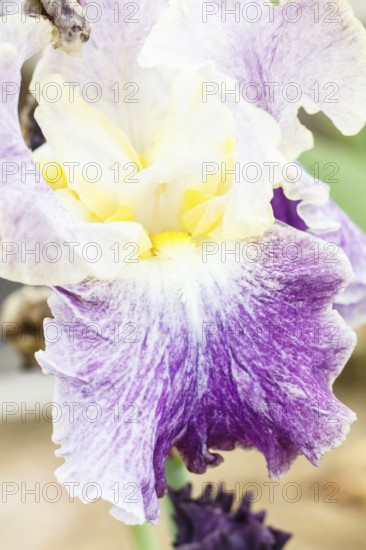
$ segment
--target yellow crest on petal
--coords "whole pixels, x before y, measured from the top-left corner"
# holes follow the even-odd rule
[[[164,231],[166,232],[159,233],[150,238],[153,246],[152,250],[152,254],[156,256],[164,256],[169,257],[175,252],[193,251],[198,247],[192,238],[187,232],[181,231]]]

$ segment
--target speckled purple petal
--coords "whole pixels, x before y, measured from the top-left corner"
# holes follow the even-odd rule
[[[141,58],[142,62],[148,66],[167,64],[171,66],[201,65],[213,62],[219,70],[239,84],[238,95],[256,104],[271,113],[282,126],[282,149],[287,156],[295,159],[300,152],[312,146],[312,134],[301,125],[297,117],[298,109],[302,106],[311,113],[323,110],[341,131],[347,134],[357,133],[366,121],[366,33],[361,23],[354,18],[352,9],[346,0],[331,2],[324,0],[312,4],[307,0],[295,2],[281,2],[281,6],[274,6],[262,0],[217,0],[213,2],[205,2],[198,0],[170,0],[170,7],[162,15],[145,46]],[[227,89],[233,90],[233,85],[228,85]],[[218,93],[223,93],[221,85]]]
[[[336,400],[329,389],[329,385],[349,355],[354,343],[354,338],[339,315],[327,307],[330,293],[335,295],[344,273],[343,253],[338,253],[334,263],[329,262],[324,242],[314,240],[305,234],[286,233],[286,228],[270,234],[266,243],[274,260],[268,263],[259,261],[247,269],[238,270],[234,279],[222,292],[221,311],[212,307],[212,297],[208,295],[204,305],[207,319],[212,318],[212,309],[215,309],[213,334],[209,334],[204,352],[200,358],[202,382],[206,380],[207,388],[190,421],[186,436],[179,446],[194,471],[204,471],[208,463],[218,463],[219,456],[207,452],[207,448],[231,449],[236,444],[257,447],[266,457],[270,474],[275,477],[287,470],[292,461],[300,452],[316,465],[325,451],[342,440],[354,416]],[[293,255],[302,260],[285,262],[284,258]],[[335,421],[329,413],[330,409],[336,411]]]
[[[177,296],[171,295],[161,276],[159,263],[151,260],[127,266],[122,280],[105,283],[94,281],[79,286],[56,290],[51,306],[55,320],[50,320],[45,332],[51,335],[61,327],[60,338],[52,344],[49,340],[46,353],[39,353],[38,358],[44,370],[55,374],[58,380],[55,401],[62,409],[62,419],[54,424],[54,440],[62,445],[59,455],[65,457],[67,462],[56,471],[59,481],[79,483],[74,495],[83,497],[83,488],[89,483],[97,483],[102,491],[103,498],[113,503],[112,515],[126,523],[142,523],[146,520],[157,521],[159,514],[155,485],[164,488],[164,462],[169,449],[184,430],[196,401],[195,395],[197,343],[190,334],[191,330],[185,310]],[[91,416],[95,410],[100,413],[100,420],[90,423],[83,413],[89,406]],[[67,402],[77,402],[74,422],[70,421]],[[67,326],[72,327],[73,337],[69,337]]]
[[[237,243],[205,243],[185,260],[153,258],[126,267],[121,280],[103,283],[91,280],[82,285],[58,289],[50,305],[55,319],[48,322],[46,334],[59,334],[38,357],[44,371],[54,373],[58,379],[56,401],[63,410],[62,419],[55,423],[55,440],[62,445],[60,453],[67,461],[58,471],[59,480],[79,483],[77,494],[82,495],[82,487],[91,482],[98,483],[104,498],[115,504],[112,514],[130,524],[159,518],[157,498],[165,492],[164,464],[169,448],[177,446],[192,472],[203,473],[208,465],[217,465],[223,459],[211,449],[230,449],[237,445],[257,448],[265,455],[271,475],[275,476],[287,470],[296,455],[303,454],[316,465],[324,453],[342,441],[355,417],[331,392],[330,385],[349,357],[355,342],[354,335],[331,305],[336,293],[347,284],[351,275],[349,265],[343,253],[337,253],[336,263],[328,263],[322,241],[284,226],[276,226],[261,240]],[[117,502],[111,486],[125,487],[129,482],[136,488],[137,502],[130,502],[122,491]],[[101,416],[98,422],[87,422],[82,415],[89,403],[96,403]],[[67,402],[77,402],[75,421],[69,422]],[[129,413],[134,411],[139,422],[122,421],[127,409]],[[121,412],[118,423],[112,418],[116,407]],[[69,337],[70,326],[75,328],[73,338]],[[116,342],[116,326],[120,327]]]
[[[326,233],[326,234],[318,234],[321,238],[331,243],[336,243],[346,254],[352,266],[355,275],[354,279],[342,294],[338,295],[335,306],[351,327],[357,328],[366,322],[366,235],[350,218],[347,214],[340,209],[334,202],[330,201],[327,207],[328,215],[339,222],[340,226],[339,230]]]
[[[286,186],[286,193],[280,188],[275,190],[272,205],[275,218],[295,228],[307,231],[329,243],[328,249],[330,260],[333,252],[339,247],[345,252],[352,266],[354,273],[354,278],[345,291],[336,297],[335,305],[345,319],[351,326],[356,328],[366,322],[366,235],[329,197],[329,186],[322,182],[316,183],[311,176],[303,172],[303,176],[300,182]]]

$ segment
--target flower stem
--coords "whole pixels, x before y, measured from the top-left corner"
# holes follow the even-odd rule
[[[189,481],[189,474],[182,460],[178,454],[172,453],[166,461],[165,469],[167,482],[168,486],[176,490],[183,488]],[[169,496],[167,494],[164,498],[168,519],[168,525],[171,538],[171,541],[174,542],[177,530],[173,518],[174,508]]]
[[[144,525],[139,525],[131,526],[130,529],[131,534],[134,540],[134,546],[136,550],[161,550],[154,526],[150,524],[146,524]],[[189,481],[189,476],[182,460],[176,453],[172,453],[166,462],[166,477],[168,485],[174,489],[180,489],[186,485]],[[169,497],[170,496],[165,496],[164,501],[167,511],[169,531],[172,543],[174,541],[176,534],[176,527],[172,518],[173,516],[174,508]]]
[[[156,536],[156,532],[154,526],[147,524],[142,525],[135,525],[130,527],[131,533],[134,540],[134,546],[136,550],[160,550],[159,542]]]

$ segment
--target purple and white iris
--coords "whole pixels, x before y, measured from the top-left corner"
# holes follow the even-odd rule
[[[311,135],[297,120],[299,104],[312,113],[321,108],[345,134],[358,132],[366,120],[366,35],[344,0],[338,0],[338,23],[315,22],[306,0],[301,0],[302,16],[290,24],[284,17],[285,6],[274,6],[270,21],[263,2],[257,1],[261,16],[257,22],[222,20],[222,10],[233,6],[231,2],[203,3],[197,0],[137,1],[138,13],[131,19],[122,2],[99,0],[100,16],[91,26],[91,36],[78,57],[50,47],[52,29],[48,21],[20,20],[16,15],[1,23],[0,62],[5,101],[0,104],[0,156],[3,170],[0,210],[1,276],[29,284],[46,284],[55,287],[50,304],[54,318],[45,325],[62,327],[61,335],[37,355],[44,372],[56,375],[56,402],[66,411],[55,425],[54,437],[66,462],[56,471],[59,481],[75,484],[73,493],[83,498],[81,487],[97,481],[105,499],[113,503],[112,515],[130,524],[159,520],[159,499],[166,491],[164,464],[171,447],[177,447],[190,470],[198,474],[223,460],[215,450],[255,447],[264,454],[272,477],[285,472],[300,453],[317,466],[323,454],[343,441],[356,416],[332,394],[331,385],[352,352],[356,337],[333,305],[355,324],[366,317],[366,238],[328,198],[327,187],[304,176],[294,186],[263,176],[255,183],[232,173],[236,164],[283,165],[311,145]],[[339,102],[315,104],[305,93],[301,103],[263,97],[256,105],[233,96],[225,102],[213,94],[203,102],[201,93],[205,85],[257,82],[264,91],[266,82],[298,82],[303,90],[336,79],[339,86]],[[23,142],[18,119],[18,90],[22,62],[47,45],[32,81],[39,104],[36,116],[47,142],[31,154]],[[92,423],[82,412],[89,403],[97,404],[98,420]],[[92,82],[99,84],[102,94],[92,102],[85,92]],[[62,92],[57,101],[49,101],[45,92],[52,85]],[[115,411],[128,411],[129,421],[116,421]],[[203,4],[212,5],[203,23]],[[78,403],[71,419],[68,403]],[[94,163],[98,177],[85,170]],[[97,327],[94,339],[84,328]],[[211,168],[224,165],[228,175]],[[129,498],[131,483],[136,497]]]

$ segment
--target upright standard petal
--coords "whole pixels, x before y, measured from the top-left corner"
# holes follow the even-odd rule
[[[163,0],[148,6],[144,0],[133,3],[135,14],[127,16],[125,3],[101,0],[95,3],[101,17],[92,25],[91,39],[84,45],[82,58],[66,56],[63,51],[47,50],[34,75],[32,86],[42,91],[44,82],[58,72],[66,83],[72,81],[77,91],[87,101],[95,101],[95,106],[120,127],[144,160],[150,161],[152,145],[156,151],[162,148],[161,138],[163,122],[175,123],[180,130],[186,131],[188,117],[183,116],[184,108],[191,107],[189,99],[197,90],[189,87],[190,81],[182,79],[180,67],[166,68],[162,67],[142,68],[138,62],[138,56],[146,39],[167,3]],[[234,187],[227,203],[227,213],[223,220],[225,237],[221,232],[218,238],[236,238],[239,231],[248,237],[260,234],[274,222],[270,203],[273,194],[272,187],[267,177],[266,163],[278,163],[282,158],[277,147],[280,140],[280,128],[272,116],[242,100],[235,112],[235,132],[233,136],[233,162],[224,162],[212,158],[211,151],[200,146],[199,150],[204,154],[199,164],[200,180],[206,165],[208,170],[235,171],[235,181],[241,184]],[[190,125],[190,140],[173,149],[170,144],[174,143],[165,133],[165,150],[174,151],[171,158],[183,160],[185,165],[179,167],[179,173],[187,183],[192,161],[197,159],[192,150],[194,140],[198,141],[207,125],[204,145],[221,130],[221,116],[212,114],[211,124],[201,124],[198,117]],[[203,98],[202,91],[206,84],[204,80],[211,77],[208,70],[200,84],[198,100],[202,106],[197,112],[206,112],[213,104],[213,114],[218,98]],[[220,200],[214,199],[207,218],[211,222],[222,209]],[[95,94],[95,90],[101,90],[97,99],[90,97],[90,91]],[[188,143],[191,147],[189,155],[183,158]],[[111,51],[106,52],[109,43],[114,43]],[[198,210],[206,207],[201,201],[198,206]],[[186,71],[193,74],[192,67],[185,67]],[[175,104],[182,110],[173,112]],[[191,217],[197,218],[197,210]],[[180,87],[177,94],[177,81]],[[105,63],[108,54],[109,63]],[[165,174],[162,181],[167,181]]]
[[[69,284],[78,282],[90,276],[104,278],[119,274],[124,260],[137,261],[137,256],[150,248],[151,244],[142,226],[134,222],[124,222],[105,224],[92,224],[80,222],[60,203],[55,194],[41,176],[22,138],[18,115],[18,102],[20,87],[20,69],[24,60],[46,45],[51,39],[51,27],[47,21],[28,17],[25,22],[15,15],[0,19],[2,31],[0,47],[1,85],[3,96],[0,106],[0,169],[1,173],[0,232],[0,276],[29,284]]]
[[[342,441],[355,417],[331,392],[330,386],[352,351],[356,338],[331,305],[335,295],[350,281],[351,269],[342,252],[338,252],[337,263],[328,263],[324,243],[304,233],[276,225],[261,240],[235,242],[204,242],[199,246],[183,238],[177,248],[156,244],[156,255],[124,269],[123,278],[113,282],[88,281],[81,285],[58,289],[51,303],[54,318],[46,323],[47,348],[37,356],[44,371],[55,374],[58,381],[55,401],[62,412],[55,426],[55,440],[62,445],[59,454],[67,459],[58,471],[59,480],[75,484],[77,494],[83,496],[83,488],[89,483],[96,483],[103,497],[114,504],[112,515],[129,523],[158,520],[158,497],[165,493],[164,461],[172,445],[179,449],[191,471],[202,474],[208,465],[218,465],[223,458],[211,449],[231,449],[236,445],[258,448],[265,456],[271,476],[285,472],[298,454],[303,454],[316,465],[324,453]],[[75,403],[74,418],[70,420],[70,402]]]
[[[282,150],[287,157],[295,158],[304,150],[312,147],[312,137],[310,132],[300,124],[297,115],[299,108],[303,107],[311,113],[323,110],[344,134],[355,134],[362,128],[366,119],[366,33],[362,25],[353,15],[352,9],[346,0],[331,2],[324,0],[312,4],[305,0],[294,2],[281,1],[279,5],[261,0],[227,0],[208,2],[193,0],[170,0],[169,8],[164,11],[146,43],[141,56],[142,63],[150,67],[165,63],[171,66],[186,65],[201,65],[213,62],[219,71],[229,76],[238,85],[234,92],[271,113],[282,126]],[[225,97],[234,94],[224,80],[210,91]]]
[[[65,82],[70,84],[64,88],[72,98],[75,93],[80,93],[83,98],[93,104],[118,126],[122,127],[127,136],[142,154],[158,132],[161,120],[169,108],[169,92],[171,84],[171,72],[167,76],[163,70],[142,70],[138,63],[137,58],[145,40],[166,4],[166,0],[137,0],[131,3],[120,0],[99,0],[85,4],[83,11],[91,27],[90,39],[83,46],[81,56],[71,56],[60,50],[48,48],[36,68],[31,87],[38,90],[42,94],[44,80],[48,81],[50,75],[60,74]]]
[[[207,104],[196,97],[197,74],[193,74],[186,80],[187,71],[177,74],[173,71],[174,82],[169,84],[169,94],[177,83],[178,92],[168,97],[160,93],[166,81],[160,71],[141,70],[135,61],[130,73],[122,72],[119,77],[129,74],[154,75],[165,113],[157,128],[147,119],[132,129],[130,121],[138,122],[138,117],[125,109],[115,115],[112,122],[107,105],[115,107],[116,101],[101,101],[96,107],[87,103],[79,89],[70,99],[65,99],[65,88],[56,102],[50,102],[43,92],[38,117],[49,143],[35,152],[35,157],[46,158],[44,163],[61,174],[52,191],[45,184],[21,139],[16,107],[16,97],[10,104],[14,127],[3,129],[4,140],[2,144],[4,201],[0,204],[1,272],[7,278],[35,284],[68,284],[80,281],[89,276],[102,279],[118,276],[122,265],[113,258],[127,248],[126,258],[132,247],[139,257],[150,249],[151,243],[147,234],[172,229],[186,229],[196,235],[209,234],[218,238],[236,238],[256,236],[263,233],[274,221],[271,207],[272,187],[267,181],[248,181],[239,175],[239,185],[221,184],[233,167],[234,159],[240,170],[250,160],[272,160],[277,155],[276,144],[279,138],[278,126],[269,114],[250,106],[238,117],[255,135],[247,148],[243,140],[236,146],[236,128],[231,112],[217,99]],[[115,181],[113,175],[113,161],[120,166],[133,164],[138,167],[140,181],[128,185],[122,176]],[[84,46],[98,51],[98,32],[105,38],[106,27],[99,21],[95,26],[94,38]],[[215,190],[203,180],[202,171],[206,160],[214,168]],[[157,111],[153,96],[149,92],[137,106],[142,111]],[[95,182],[84,178],[88,160],[102,172]],[[66,53],[58,51],[61,72],[68,76],[67,67],[76,71],[78,66],[74,61],[61,62]],[[65,164],[76,166],[74,181],[64,181]],[[44,82],[57,88],[66,83],[61,76]],[[141,39],[140,26],[130,36],[137,44]],[[102,139],[102,145],[94,149],[94,139]],[[20,225],[14,211],[22,216],[24,222]],[[171,141],[180,145],[172,151]],[[9,136],[15,145],[9,149]],[[47,58],[41,72],[46,72]],[[218,173],[224,164],[224,174]],[[80,85],[84,82],[81,70]],[[103,81],[103,92],[107,83]]]

